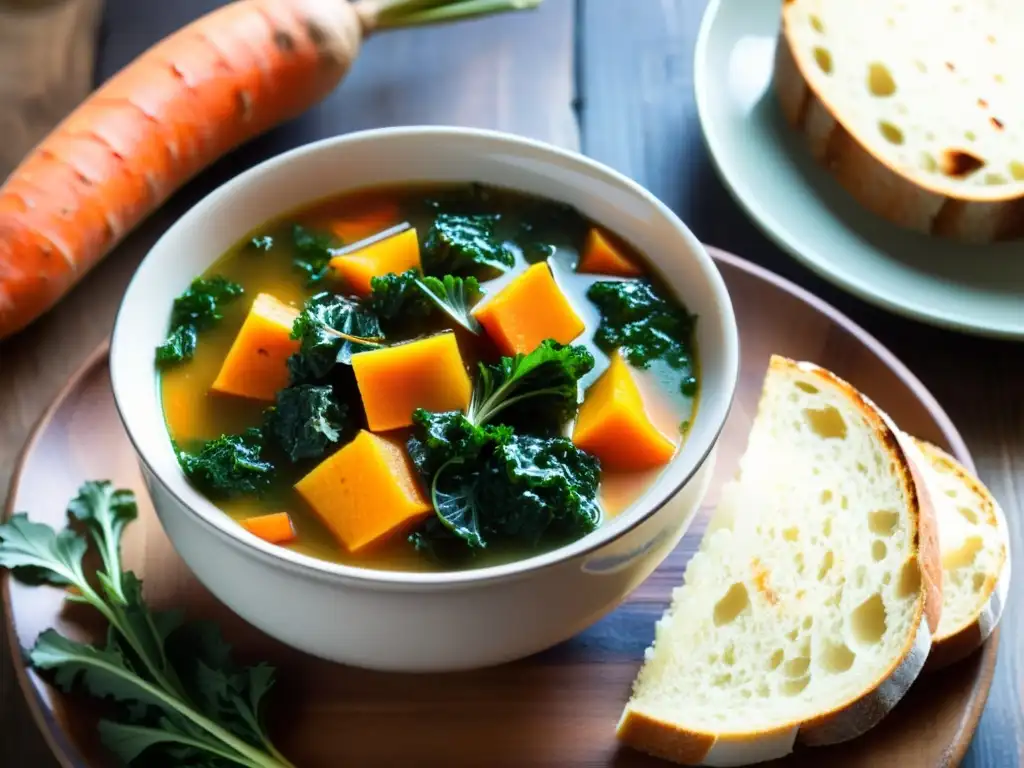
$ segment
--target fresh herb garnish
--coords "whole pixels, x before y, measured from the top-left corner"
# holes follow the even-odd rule
[[[495,234],[495,229],[500,217],[496,214],[467,215],[439,213],[435,218],[425,240],[423,252],[424,271],[433,275],[456,274],[480,274],[487,276],[502,273],[513,267],[515,258]]]
[[[679,370],[692,370],[692,337],[696,318],[676,303],[658,293],[650,283],[644,280],[597,281],[588,289],[587,296],[599,309],[602,319],[595,335],[595,343],[606,353],[620,347],[628,360],[634,367],[647,368],[653,360],[662,360],[672,368]]]
[[[243,294],[243,287],[221,276],[207,278],[201,277],[195,279],[185,291],[174,300],[171,315],[170,332],[165,342],[156,349],[156,362],[162,366],[178,363],[192,358],[197,344],[198,333],[211,327],[223,318],[222,310],[224,306]]]
[[[96,573],[96,588],[86,576],[82,560],[88,548],[87,540],[69,527],[58,532],[19,513],[0,526],[0,567],[11,568],[15,576],[70,587],[65,600],[94,607],[110,625],[106,644],[100,647],[73,641],[50,629],[41,633],[26,657],[35,668],[52,673],[55,684],[66,690],[80,687],[97,698],[112,699],[118,704],[111,719],[101,719],[98,729],[102,742],[124,763],[263,768],[290,768],[291,764],[272,744],[262,724],[262,702],[273,683],[274,670],[266,665],[246,667],[236,665],[214,625],[207,624],[183,625],[180,612],[152,612],[143,600],[141,580],[122,567],[120,545],[124,527],[137,516],[134,495],[104,481],[85,483],[69,508],[69,516],[83,524],[101,554],[102,568]]]
[[[535,545],[545,536],[569,536],[594,529],[601,516],[596,501],[599,466],[597,460],[575,447],[569,439],[550,436],[550,423],[561,425],[574,414],[578,404],[578,380],[592,369],[595,361],[584,346],[565,346],[548,339],[529,354],[502,358],[496,366],[481,364],[468,415],[457,412],[433,413],[420,409],[413,414],[414,433],[407,443],[408,454],[427,484],[440,528],[429,521],[410,536],[410,542],[420,550],[444,557],[460,552],[449,539],[455,537],[474,550],[500,541],[519,541]],[[544,437],[516,433],[509,421],[544,425]],[[511,417],[516,410],[530,413],[530,420]]]
[[[473,424],[489,424],[504,410],[528,400],[531,411],[552,414],[562,424],[574,415],[578,406],[578,381],[593,369],[595,362],[589,351],[582,345],[567,346],[548,338],[530,353],[501,358],[497,365],[481,364],[468,415]]]
[[[295,266],[306,274],[308,283],[312,285],[321,281],[327,274],[330,261],[333,257],[333,247],[338,244],[333,236],[314,232],[298,224],[293,224],[291,232],[292,242],[297,254],[293,262]]]
[[[331,386],[319,386],[303,384],[286,388],[278,392],[275,405],[267,411],[264,430],[288,456],[293,463],[305,459],[316,459],[325,455],[332,445],[340,441],[347,426],[348,404],[338,402]]]
[[[267,235],[253,237],[249,242],[250,248],[258,251],[267,252],[273,249],[274,243],[274,237]]]
[[[211,497],[218,498],[261,493],[270,485],[274,468],[273,464],[264,457],[264,437],[259,429],[251,428],[240,434],[226,435],[206,442],[196,451],[192,452],[175,447],[177,458],[182,469],[191,482]]]
[[[295,321],[291,336],[301,342],[299,351],[291,356],[288,362],[292,383],[305,383],[314,382],[325,377],[337,363],[349,365],[353,354],[381,346],[384,335],[377,316],[354,299],[325,292],[311,298]]]

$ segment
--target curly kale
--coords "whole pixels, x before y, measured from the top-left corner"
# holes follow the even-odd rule
[[[187,451],[174,446],[178,461],[188,479],[201,490],[212,497],[219,498],[261,493],[270,486],[274,470],[273,464],[263,457],[264,437],[259,429],[251,428],[240,434],[226,435],[206,442],[196,451]]]
[[[391,273],[371,278],[371,293],[368,299],[369,308],[383,321],[416,321],[427,317],[433,312],[433,305],[429,297],[425,295],[418,285],[420,274],[415,268],[401,273]]]
[[[201,277],[194,279],[188,288],[173,301],[168,339],[156,349],[156,359],[159,365],[164,366],[191,359],[195,351],[199,333],[213,326],[223,319],[223,307],[245,293],[242,286],[221,276],[214,276],[209,278]]]
[[[338,402],[331,386],[320,386],[304,384],[283,389],[277,395],[275,405],[268,409],[265,418],[264,431],[294,463],[304,459],[320,459],[336,444],[340,442],[348,428],[348,404]]]
[[[595,343],[607,353],[619,347],[629,362],[639,368],[646,368],[655,360],[662,360],[677,371],[691,368],[693,363],[692,340],[696,319],[677,303],[662,295],[646,280],[627,280],[623,281],[600,281],[592,284],[587,293],[588,299],[596,305],[601,315],[601,322],[595,335]]]
[[[423,262],[426,273],[436,275],[452,274],[490,276],[502,273],[512,268],[514,264],[514,256],[504,245],[495,232],[500,216],[496,214],[478,214],[470,215],[439,213],[435,218],[425,240],[423,252]]]
[[[306,274],[308,283],[312,285],[321,281],[327,274],[330,261],[334,254],[333,247],[337,244],[334,238],[330,235],[314,232],[298,224],[293,224],[291,230],[291,238],[296,254],[293,263],[300,270]]]
[[[379,347],[384,336],[377,316],[357,301],[343,296],[324,292],[311,298],[295,321],[292,332],[292,338],[300,340],[300,350],[290,357],[288,363],[292,383],[310,383],[322,379],[339,363],[349,365],[354,353]]]

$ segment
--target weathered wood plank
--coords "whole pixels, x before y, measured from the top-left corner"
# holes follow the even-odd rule
[[[222,159],[173,198],[79,285],[55,311],[0,348],[0,498],[6,497],[12,465],[32,425],[83,358],[109,333],[118,302],[139,260],[164,230],[194,202],[231,176],[266,158],[309,141],[355,130],[383,126],[417,124],[453,124],[505,130],[573,148],[579,144],[572,107],[574,6],[572,0],[547,0],[539,10],[441,27],[384,33],[368,41],[354,69],[340,88],[321,105]],[[175,0],[171,2],[107,1],[99,48],[97,79],[103,81],[154,42],[221,3],[214,0]],[[54,764],[25,708],[6,654],[0,654],[0,764],[15,766],[48,766]]]
[[[619,169],[647,187],[675,210],[702,240],[759,263],[813,291],[854,318],[904,360],[946,408],[971,449],[982,478],[1004,506],[1010,525],[1015,553],[1024,551],[1024,401],[1020,394],[1024,364],[1019,345],[983,340],[941,331],[884,312],[847,295],[817,277],[776,248],[734,202],[714,170],[702,139],[693,93],[692,72],[693,48],[706,2],[693,0],[580,0],[578,79],[582,148],[588,154]],[[1024,763],[1024,709],[1020,681],[1024,679],[1024,645],[1017,640],[1024,629],[1024,575],[1018,571],[1013,578],[995,681],[983,719],[964,765],[973,768],[993,768]]]

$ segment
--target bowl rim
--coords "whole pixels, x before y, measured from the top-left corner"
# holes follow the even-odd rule
[[[553,567],[594,552],[621,538],[655,515],[695,477],[716,447],[735,398],[739,372],[739,334],[731,299],[722,275],[703,244],[673,211],[646,188],[614,169],[583,154],[542,141],[498,130],[444,125],[409,125],[361,130],[308,142],[263,160],[216,187],[188,208],[149,248],[130,279],[116,311],[110,345],[110,377],[115,408],[136,455],[150,480],[157,484],[203,527],[244,554],[303,576],[333,583],[352,583],[367,587],[410,589],[444,586],[471,586],[519,577]],[[586,536],[551,550],[510,562],[470,569],[428,572],[396,571],[368,568],[334,562],[270,544],[249,533],[203,495],[210,509],[199,510],[180,496],[163,477],[146,455],[124,409],[117,366],[119,341],[127,335],[125,307],[147,262],[165,241],[190,224],[194,215],[249,184],[254,178],[288,164],[300,156],[322,152],[341,146],[357,147],[360,143],[414,136],[474,139],[543,154],[560,163],[584,168],[634,193],[672,225],[700,265],[715,295],[725,332],[721,374],[728,391],[720,400],[719,413],[708,415],[716,421],[692,466],[648,508],[620,516]]]

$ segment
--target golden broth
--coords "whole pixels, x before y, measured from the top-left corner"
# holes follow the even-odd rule
[[[211,386],[256,294],[265,292],[298,309],[312,294],[338,286],[329,279],[314,287],[306,286],[306,276],[292,264],[294,252],[288,237],[276,236],[272,250],[264,252],[248,245],[252,234],[281,234],[293,221],[317,230],[331,229],[344,243],[351,243],[405,220],[417,227],[421,243],[430,223],[417,203],[439,188],[380,189],[333,198],[306,209],[283,216],[252,233],[213,264],[205,274],[223,276],[244,286],[245,295],[225,306],[223,321],[200,334],[193,360],[162,372],[161,386],[164,415],[171,438],[186,450],[203,441],[259,425],[267,403],[211,392]],[[441,570],[407,543],[404,532],[369,552],[347,553],[292,487],[312,466],[293,467],[281,462],[277,471],[278,480],[266,495],[218,501],[218,506],[237,520],[270,512],[289,511],[299,536],[288,548],[328,561],[389,570]],[[647,371],[636,371],[648,416],[661,432],[681,444],[696,406],[696,397],[685,397],[679,389],[683,373],[655,361]],[[612,278],[574,273],[578,251],[560,245],[549,261],[556,280],[588,327],[574,343],[587,345],[598,364],[580,383],[586,388],[604,371],[608,357],[592,343],[600,316],[584,294],[594,281]],[[606,519],[614,517],[640,497],[665,469],[661,468],[642,472],[602,472],[599,500]],[[457,329],[460,348],[472,374],[484,349],[474,336]],[[516,559],[535,552],[502,551],[474,558],[471,568]],[[493,293],[528,265],[519,252],[514,270],[496,279],[480,283],[486,293]],[[503,192],[500,198],[503,221],[514,220],[517,201],[530,199]],[[635,263],[647,266],[644,260],[633,252]]]

